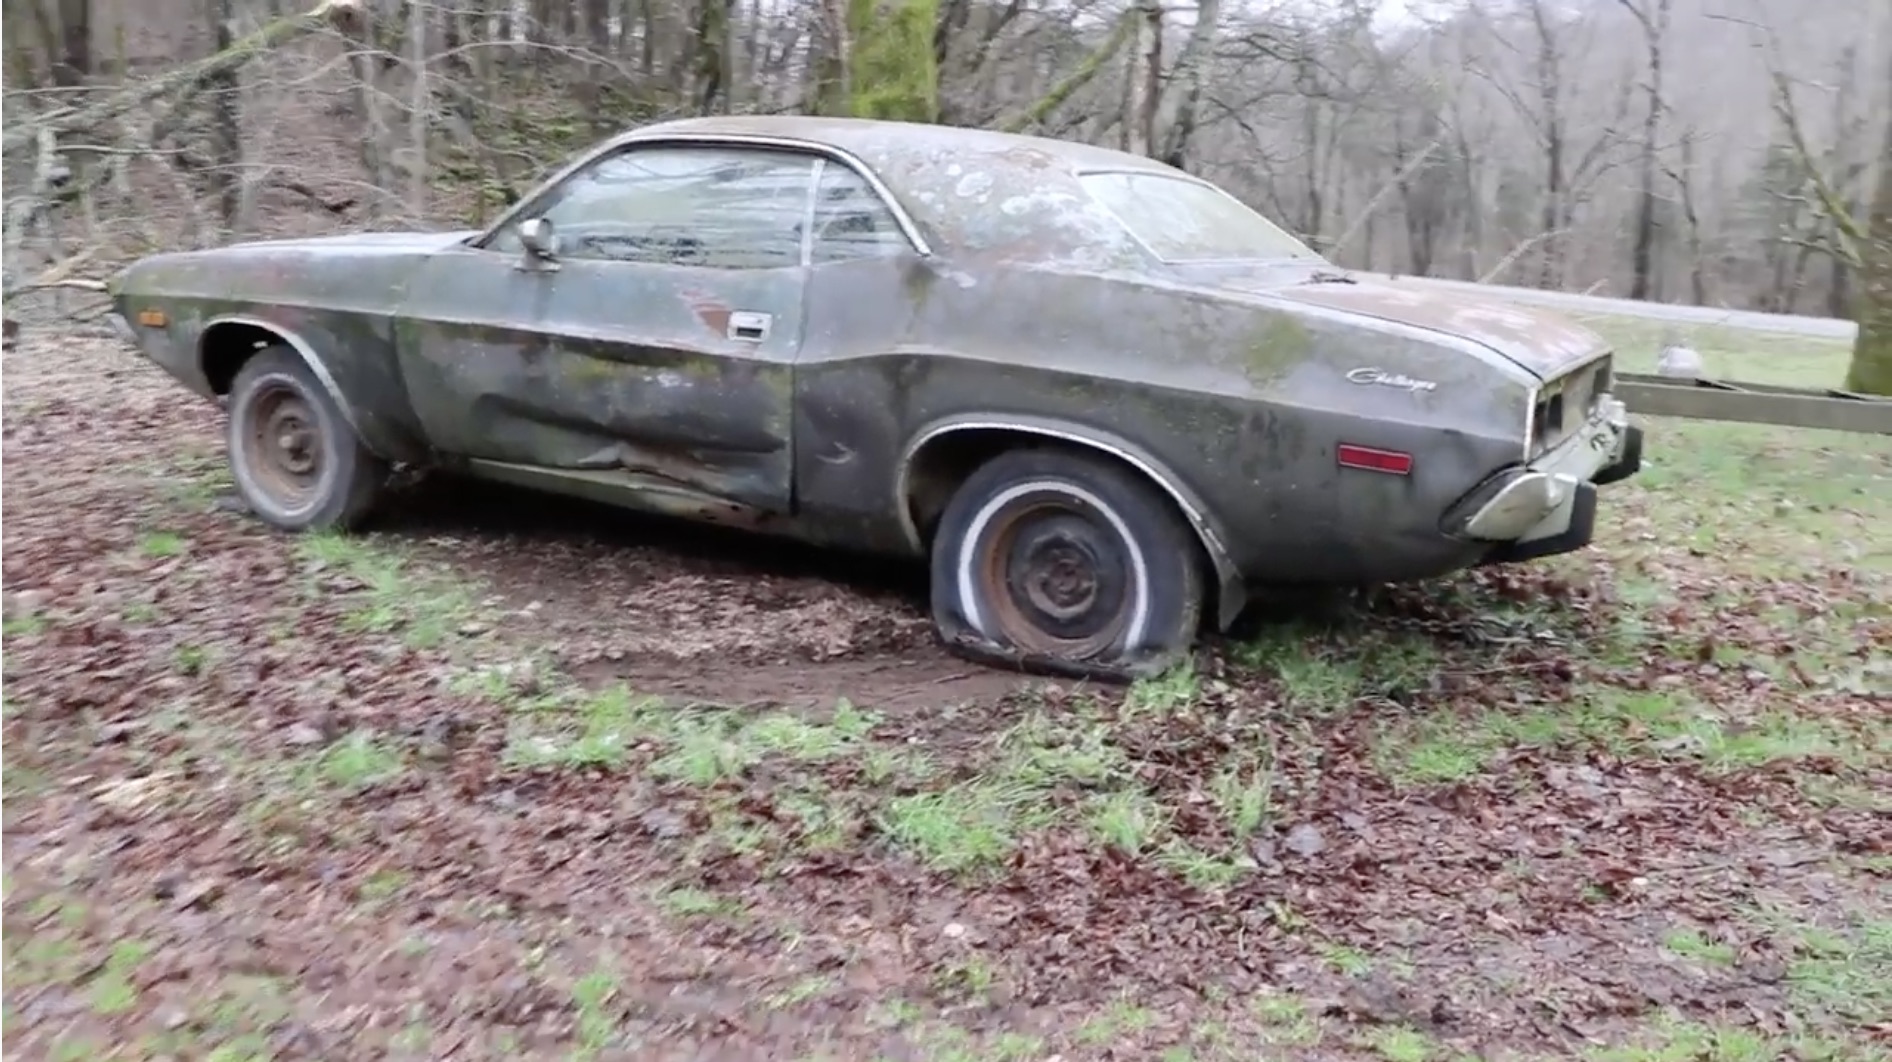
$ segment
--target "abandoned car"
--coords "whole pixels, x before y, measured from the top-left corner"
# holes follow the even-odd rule
[[[252,243],[144,258],[114,279],[115,327],[189,390],[228,401],[228,455],[240,496],[263,521],[285,530],[352,526],[370,512],[393,466],[437,468],[844,548],[930,558],[932,613],[944,641],[974,656],[1121,678],[1165,668],[1192,647],[1204,619],[1226,628],[1259,584],[1402,581],[1577,549],[1592,537],[1596,488],[1637,470],[1642,440],[1611,393],[1611,351],[1597,335],[1545,312],[1346,274],[1216,185],[1140,156],[1050,139],[892,122],[786,116],[689,119],[645,126],[590,148],[483,231],[368,234]]]

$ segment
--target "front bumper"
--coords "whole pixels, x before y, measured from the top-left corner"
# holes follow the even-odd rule
[[[1641,466],[1641,430],[1628,425],[1626,406],[1608,394],[1600,395],[1587,421],[1565,441],[1528,464],[1502,470],[1473,491],[1448,514],[1444,530],[1458,537],[1503,544],[1504,559],[1524,559],[1579,548],[1588,542],[1594,515],[1594,485],[1625,479]]]
[[[134,347],[141,348],[142,344],[141,338],[121,313],[114,311],[106,315],[109,326],[120,339]]]
[[[177,340],[173,326],[134,324],[120,308],[107,313],[107,322],[118,337],[193,393],[221,403],[224,396],[219,396],[205,377],[195,355],[195,340]]]

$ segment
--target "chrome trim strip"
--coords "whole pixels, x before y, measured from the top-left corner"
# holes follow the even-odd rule
[[[814,230],[817,211],[820,182],[827,163],[827,159],[818,157],[813,162],[802,221],[802,236],[800,246],[800,266],[805,269],[811,266],[815,234]]]
[[[1541,386],[1533,386],[1527,391],[1521,461],[1528,463],[1532,458],[1535,441],[1534,434],[1536,427],[1536,408],[1541,396]]]

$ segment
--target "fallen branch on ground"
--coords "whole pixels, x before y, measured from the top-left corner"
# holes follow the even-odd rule
[[[4,300],[9,303],[18,296],[31,292],[52,289],[67,289],[106,293],[109,289],[106,281],[93,278],[75,276],[79,269],[97,257],[98,247],[89,247],[53,265],[34,278],[21,284],[8,287],[4,293]]]

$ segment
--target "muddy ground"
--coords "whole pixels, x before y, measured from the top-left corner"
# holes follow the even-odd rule
[[[459,482],[432,480],[402,493],[369,536],[296,538],[270,532],[230,504],[217,413],[96,332],[38,327],[4,358],[5,1050],[22,1058],[1167,1059],[1884,1059],[1891,1011],[1888,545],[1892,450],[1880,440],[1665,424],[1651,436],[1652,472],[1610,493],[1597,549],[1356,600],[1315,594],[1277,602],[1207,648],[1193,670],[1125,691],[1035,680],[967,664],[934,647],[919,572]]]

